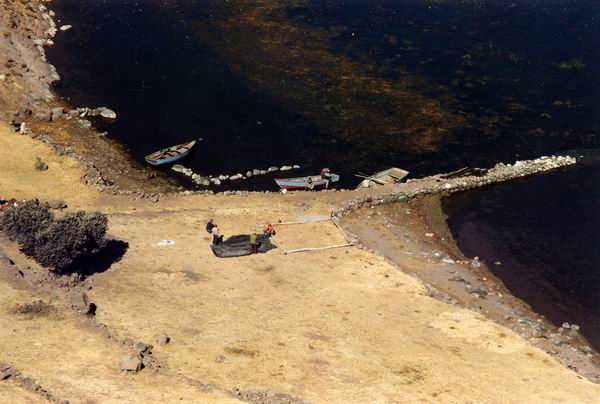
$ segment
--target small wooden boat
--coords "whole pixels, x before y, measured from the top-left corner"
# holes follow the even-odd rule
[[[198,140],[194,140],[188,142],[166,148],[155,152],[145,157],[145,159],[149,164],[157,166],[159,165],[171,163],[181,159],[188,155],[191,150],[194,146]]]
[[[310,190],[317,189],[328,188],[331,184],[339,181],[340,176],[336,174],[331,174],[328,179],[322,178],[324,177],[320,175],[283,179],[275,179],[275,181],[281,189],[290,190]]]
[[[357,174],[356,176],[364,179],[358,187],[359,188],[366,188],[370,187],[372,183],[379,185],[393,184],[399,182],[407,176],[409,172],[400,168],[394,167],[378,172],[370,176],[362,173]]]

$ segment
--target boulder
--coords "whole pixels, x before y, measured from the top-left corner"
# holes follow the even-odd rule
[[[52,112],[48,109],[39,109],[41,110],[37,110],[34,114],[34,119],[39,122],[48,122],[51,120],[52,116]]]
[[[95,315],[96,305],[88,300],[88,296],[84,292],[80,291],[75,291],[71,293],[69,301],[71,308],[83,314],[90,315]]]
[[[6,79],[6,75],[2,74],[0,74],[0,81],[5,81]]]
[[[251,177],[253,176],[253,172],[251,171],[247,171],[246,173],[246,177]]]
[[[294,169],[298,169],[301,167],[298,165],[293,165],[292,168]]]
[[[279,170],[279,168],[275,166],[270,167],[267,171],[270,172],[275,172]]]
[[[157,367],[156,362],[152,357],[152,356],[147,355],[142,358],[142,364],[144,368],[155,368]]]
[[[115,119],[118,117],[117,116],[116,112],[108,108],[104,107],[99,107],[98,110],[101,117],[108,119]]]
[[[177,164],[174,165],[170,168],[174,171],[183,173],[186,169],[184,166]]]
[[[72,27],[72,25],[68,25],[68,24],[66,25],[62,25],[59,29],[60,31],[65,32],[71,29]]]
[[[44,171],[48,169],[48,165],[38,157],[37,156],[34,166],[35,169],[39,171]]]
[[[157,340],[158,344],[163,346],[169,343],[170,341],[170,337],[164,332],[162,332],[157,338]]]
[[[281,171],[287,171],[292,170],[292,167],[290,166],[285,165],[281,167],[278,169]]]
[[[138,357],[133,355],[129,355],[124,357],[121,359],[120,367],[122,371],[139,372],[143,367],[142,360]]]
[[[252,169],[252,173],[254,176],[261,175],[261,170],[257,169],[254,169],[253,171]]]
[[[63,116],[64,112],[64,108],[62,107],[51,108],[51,120],[54,121],[59,119]]]
[[[133,346],[133,347],[137,352],[142,353],[148,350],[148,346],[144,343],[140,341],[137,341]]]

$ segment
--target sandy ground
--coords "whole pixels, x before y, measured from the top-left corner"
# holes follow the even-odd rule
[[[565,367],[518,335],[476,313],[430,298],[420,282],[379,257],[354,247],[317,252],[284,255],[280,250],[249,257],[220,259],[213,256],[203,225],[207,217],[213,217],[226,235],[248,232],[259,224],[329,215],[336,194],[167,197],[157,202],[105,196],[77,181],[82,172],[68,157],[53,157],[43,145],[0,127],[0,194],[17,197],[64,198],[71,208],[99,209],[109,214],[111,237],[128,242],[129,248],[121,260],[88,280],[93,287],[87,293],[98,306],[96,321],[106,324],[113,334],[155,344],[156,335],[165,330],[172,338],[170,345],[154,347],[155,357],[165,370],[156,374],[147,369],[135,375],[121,373],[117,365],[127,349],[86,325],[88,321],[64,307],[60,289],[21,287],[7,280],[0,281],[0,362],[8,362],[60,398],[80,402],[168,402],[176,401],[223,402],[232,399],[223,392],[234,388],[267,390],[289,394],[313,402],[596,402],[600,388]],[[344,239],[335,228],[325,223],[306,226],[279,226],[277,238],[287,246],[336,244]],[[56,313],[38,318],[21,318],[9,313],[11,307],[40,297],[56,306]],[[27,402],[31,395],[13,383],[0,382],[0,397],[7,396],[17,402]],[[47,160],[51,169],[39,173],[32,168],[37,155]],[[211,392],[202,391],[195,383],[216,385]],[[166,238],[176,244],[162,247],[156,244]],[[14,247],[3,242],[0,249],[14,253]]]

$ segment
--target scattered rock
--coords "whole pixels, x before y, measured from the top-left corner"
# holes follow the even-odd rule
[[[157,364],[155,360],[152,356],[148,355],[144,356],[143,355],[142,362],[143,368],[156,368],[157,366]]]
[[[99,115],[102,117],[108,119],[113,119],[113,120],[117,118],[117,116],[116,112],[108,108],[104,107],[100,107],[99,109],[98,107]]]
[[[12,377],[16,377],[20,375],[19,371],[13,367],[7,364],[0,364],[0,381],[2,381],[8,379]]]
[[[52,114],[51,110],[47,109],[39,109],[41,110],[37,110],[34,114],[34,118],[36,121],[43,122],[48,122],[52,119]]]
[[[144,343],[140,341],[137,341],[133,346],[133,347],[137,352],[142,353],[148,350],[148,346]]]
[[[129,355],[124,357],[121,359],[120,367],[122,371],[137,372],[139,372],[143,367],[142,360],[138,357],[133,355]]]
[[[40,157],[36,157],[36,161],[34,165],[34,168],[39,171],[43,171],[48,170],[48,164],[43,161],[42,161]]]
[[[68,24],[66,25],[62,25],[59,29],[60,31],[65,32],[71,29],[72,27],[72,25],[68,25]]]
[[[96,305],[89,301],[87,294],[81,291],[75,291],[71,293],[69,301],[72,308],[77,311],[83,314],[88,315],[94,315],[96,310]]]
[[[470,264],[471,268],[476,269],[477,269],[481,268],[481,264],[482,265],[479,259],[476,255]]]
[[[59,119],[63,116],[64,112],[64,108],[62,107],[51,108],[51,120],[54,121],[58,120]]]
[[[169,343],[170,341],[170,337],[164,332],[163,332],[157,337],[157,341],[159,345],[163,346]]]

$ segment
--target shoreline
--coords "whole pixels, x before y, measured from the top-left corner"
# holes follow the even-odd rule
[[[496,182],[505,181],[575,163],[567,158],[547,158],[513,165],[499,165],[489,171],[495,176],[493,181],[476,177],[444,178],[439,175],[376,189],[333,191],[322,193],[292,193],[286,196],[273,193],[278,203],[296,207],[300,204],[322,203],[335,208],[331,215],[341,217],[345,228],[355,235],[358,242],[371,253],[383,257],[397,269],[416,278],[423,284],[429,296],[454,306],[460,306],[477,312],[524,337],[528,343],[549,353],[566,366],[594,383],[600,383],[599,355],[596,351],[584,352],[585,341],[575,333],[561,332],[527,307],[525,303],[509,294],[503,286],[483,265],[475,269],[471,268],[472,261],[463,257],[452,239],[439,204],[443,194],[491,185]],[[102,209],[117,210],[113,205],[123,208],[142,198],[151,203],[164,199],[191,205],[194,195],[212,194],[212,191],[184,191],[168,178],[148,178],[155,173],[136,164],[127,154],[123,146],[100,136],[91,128],[82,128],[76,119],[46,120],[48,110],[60,107],[55,98],[28,99],[9,91],[0,104],[0,114],[12,124],[25,124],[25,134],[51,147],[55,154],[77,160],[85,173],[80,179],[83,185],[104,195]],[[40,7],[29,24],[41,24],[37,32],[44,33],[45,44],[52,40],[52,28],[57,29],[47,8],[35,1]],[[236,195],[217,194],[213,197],[235,202],[239,196],[260,197],[264,192],[237,191]],[[396,207],[404,213],[403,219],[390,219]],[[51,92],[50,82],[42,81],[41,88]],[[39,78],[26,78],[32,89]],[[9,77],[11,86],[17,81],[14,70]],[[32,42],[32,53],[41,47]],[[0,86],[10,84],[4,79]],[[440,276],[440,267],[446,271]],[[433,256],[434,252],[439,252],[441,256]],[[188,202],[180,202],[188,196]],[[405,253],[410,247],[412,254]],[[45,69],[52,70],[47,63]],[[428,253],[419,255],[424,250]]]
[[[380,205],[373,209],[362,209],[345,216],[341,222],[345,229],[354,236],[365,249],[386,259],[400,270],[407,272],[421,280],[427,288],[431,297],[475,311],[523,336],[531,344],[545,351],[556,358],[566,367],[574,370],[595,383],[600,383],[600,355],[577,330],[565,329],[552,323],[543,315],[534,311],[526,302],[514,296],[483,262],[465,257],[456,245],[446,224],[441,205],[442,194],[415,199],[410,201]]]

